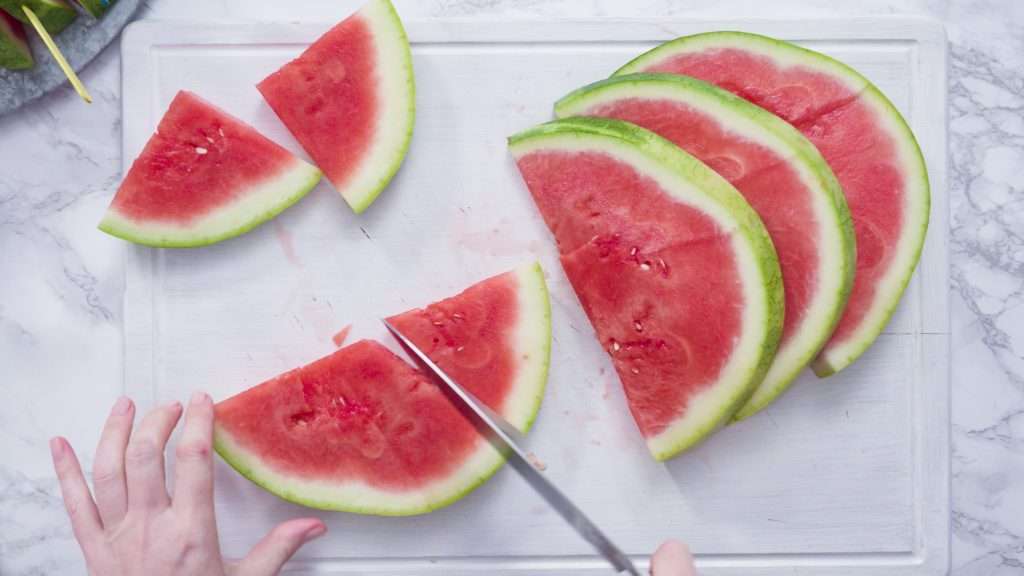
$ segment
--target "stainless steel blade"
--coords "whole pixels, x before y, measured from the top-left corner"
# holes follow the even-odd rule
[[[489,439],[506,457],[508,462],[545,501],[553,508],[620,573],[624,572],[634,576],[642,575],[625,554],[532,463],[540,462],[537,457],[524,451],[518,443],[523,438],[519,431],[481,402],[470,392],[456,382],[442,370],[421,350],[388,322],[383,320],[384,325],[408,353],[446,385],[478,419]]]

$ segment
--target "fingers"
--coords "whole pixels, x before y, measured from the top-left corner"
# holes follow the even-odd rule
[[[253,548],[249,554],[236,565],[234,574],[249,576],[276,576],[285,562],[304,544],[326,533],[326,527],[319,519],[313,518],[292,520],[278,525]]]
[[[204,393],[198,392],[193,395],[186,413],[183,430],[176,449],[175,482],[173,507],[191,515],[213,517],[213,480],[211,452],[214,416],[214,408],[210,397]]]
[[[124,517],[127,507],[127,492],[125,476],[125,451],[131,432],[134,415],[134,404],[126,397],[121,397],[115,404],[105,424],[96,452],[93,468],[93,484],[97,507],[104,526],[111,527]]]
[[[87,485],[77,458],[69,443],[64,438],[58,437],[50,440],[50,447],[54,466],[60,486],[66,510],[71,522],[74,535],[87,558],[94,557],[100,551],[95,548],[102,542],[103,527],[100,517]]]
[[[129,509],[157,509],[165,507],[170,503],[166,488],[164,465],[164,451],[169,437],[180,417],[182,409],[180,403],[175,403],[155,409],[145,416],[131,437],[125,452],[125,465],[128,505]]]
[[[668,540],[661,545],[654,554],[651,561],[651,575],[656,576],[697,576],[692,555],[686,545],[676,540]]]

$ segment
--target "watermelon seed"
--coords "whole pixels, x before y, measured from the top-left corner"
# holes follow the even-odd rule
[[[215,142],[216,141],[212,138],[208,136],[206,136],[205,139],[211,144]]]
[[[204,155],[208,153],[207,149],[203,147],[195,147],[195,152],[200,155]]]
[[[464,350],[464,346],[460,346],[456,348],[456,352],[460,352]]]
[[[645,261],[646,262],[641,263],[640,265],[640,269],[644,271],[648,271],[651,267],[649,263]]]
[[[643,325],[638,321],[634,321],[634,326],[637,332],[642,332],[643,330]]]
[[[462,320],[464,317],[459,313],[454,313],[453,312],[452,317],[457,320]]]
[[[443,326],[443,322],[441,321],[432,321],[432,323],[433,325],[438,327]]]
[[[636,256],[638,249],[637,247],[633,247],[630,252],[630,256]]]
[[[221,137],[223,137],[225,136],[224,132],[222,128],[218,128],[218,132]]]
[[[621,348],[620,344],[616,341],[613,340],[612,343],[612,347],[614,351],[618,352]]]
[[[631,372],[634,374],[638,374],[640,373],[639,369],[635,368],[631,368]]]

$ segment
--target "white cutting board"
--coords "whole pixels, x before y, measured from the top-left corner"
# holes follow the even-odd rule
[[[941,27],[928,21],[889,18],[800,21],[407,21],[417,81],[417,121],[412,145],[401,172],[368,212],[357,218],[326,182],[276,220],[239,239],[197,250],[128,249],[126,304],[126,390],[145,406],[205,389],[220,399],[330,352],[332,333],[353,322],[351,338],[374,337],[391,345],[376,318],[431,302],[524,261],[538,258],[546,270],[553,303],[553,356],[548,391],[529,444],[548,463],[548,474],[639,563],[664,537],[682,537],[699,553],[702,573],[709,575],[933,575],[947,572],[949,550],[949,415],[945,37]],[[552,102],[575,87],[605,77],[627,60],[666,38],[714,29],[742,29],[792,39],[852,64],[879,85],[911,122],[927,158],[933,190],[931,225],[921,264],[888,331],[855,366],[826,381],[805,373],[789,393],[765,412],[719,433],[697,448],[665,464],[652,461],[629,416],[619,384],[558,264],[556,249],[505,149],[506,136],[550,118]],[[608,574],[605,564],[510,470],[504,470],[464,500],[427,516],[400,519],[314,512],[329,524],[328,536],[303,549],[291,568],[301,572],[344,574]],[[293,150],[300,151],[253,85],[302,50],[330,24],[148,22],[133,24],[123,37],[124,167],[138,154],[177,89],[192,89]],[[217,462],[217,502],[222,546],[229,556],[239,556],[277,521],[312,512],[276,499]]]

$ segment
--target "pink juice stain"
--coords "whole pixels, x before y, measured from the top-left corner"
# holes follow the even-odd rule
[[[336,347],[341,347],[346,339],[351,329],[351,324],[349,324],[336,333],[332,337],[332,341]]]
[[[280,222],[275,220],[273,223],[273,229],[286,260],[295,267],[302,268],[302,261],[299,259],[295,250],[293,238],[291,234]]]

